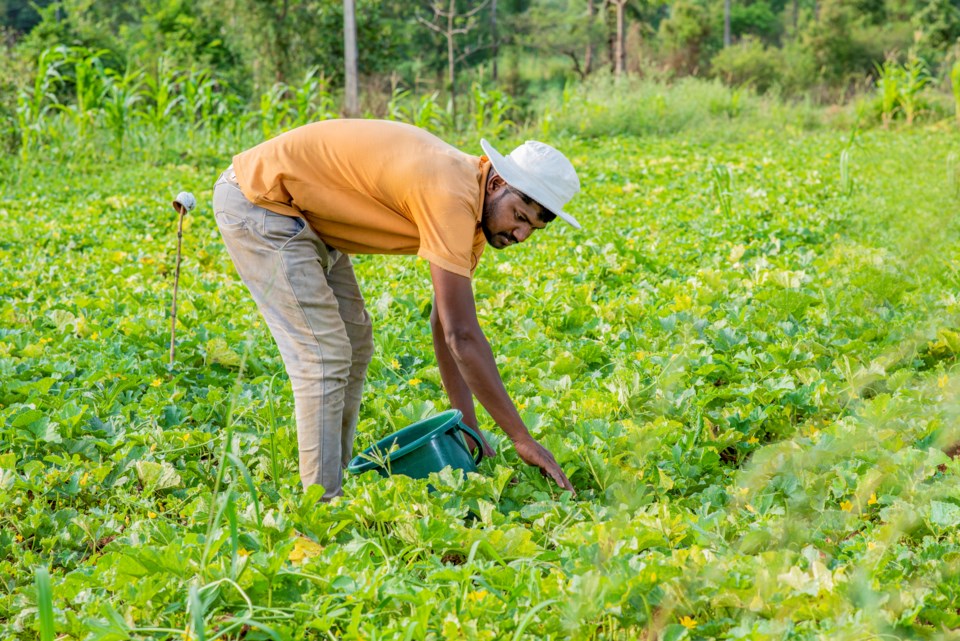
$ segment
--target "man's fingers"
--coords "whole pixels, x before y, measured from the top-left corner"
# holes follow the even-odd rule
[[[541,473],[545,476],[549,475],[560,488],[571,492],[575,495],[576,493],[571,483],[555,460],[549,452],[545,450],[547,453],[548,461],[547,465],[541,468]]]
[[[555,470],[551,470],[551,475],[558,486],[565,490],[570,491],[573,495],[577,495],[572,485],[569,480],[558,465]]]
[[[570,491],[574,496],[576,493],[572,485],[550,452],[537,442],[534,441],[528,445],[532,445],[533,449],[529,451],[526,446],[516,448],[518,453],[523,461],[530,465],[536,466],[544,477],[552,479],[562,490]]]

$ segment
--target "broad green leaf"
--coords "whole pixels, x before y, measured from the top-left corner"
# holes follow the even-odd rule
[[[960,526],[960,506],[951,503],[933,500],[930,504],[930,519],[933,524],[943,527],[955,527]]]
[[[182,479],[174,467],[166,461],[159,463],[151,461],[138,461],[135,465],[136,472],[141,483],[145,489],[154,490],[162,490],[171,488],[180,487],[182,483]]]
[[[207,365],[218,364],[227,367],[239,367],[241,361],[241,357],[229,347],[225,339],[221,337],[217,337],[209,340],[205,345],[206,358],[205,361]]]

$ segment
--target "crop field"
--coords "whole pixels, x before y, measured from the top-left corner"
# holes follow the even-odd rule
[[[291,391],[275,346],[225,252],[210,210],[211,187],[230,152],[181,160],[140,155],[110,163],[84,159],[5,161],[0,202],[0,639],[132,639],[515,639],[947,639],[960,637],[960,462],[946,453],[960,438],[960,218],[960,135],[952,122],[891,131],[799,130],[785,120],[731,137],[682,133],[643,137],[553,133],[547,140],[571,156],[584,188],[570,208],[585,226],[580,232],[556,222],[520,247],[486,251],[474,281],[479,313],[509,391],[535,437],[549,447],[579,492],[573,499],[521,463],[485,413],[480,422],[499,450],[474,476],[444,473],[423,481],[367,474],[346,479],[345,496],[325,505],[299,485]],[[446,406],[429,334],[429,266],[414,257],[359,256],[355,266],[374,324],[376,352],[368,377],[355,450]],[[177,218],[169,203],[180,190],[193,191],[200,204],[185,222],[176,365],[167,368]],[[497,142],[509,150],[522,136]]]

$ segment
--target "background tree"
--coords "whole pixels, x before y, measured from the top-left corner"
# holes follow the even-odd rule
[[[726,48],[731,45],[731,0],[724,0],[723,41],[723,47]]]
[[[581,0],[543,0],[532,5],[523,16],[523,22],[527,25],[522,34],[523,45],[548,55],[562,55],[571,61],[574,72],[582,79],[589,75],[593,47],[602,35],[602,27],[597,21],[592,2]]]
[[[450,94],[452,119],[456,122],[456,103],[457,99],[456,78],[456,65],[462,60],[490,44],[483,45],[479,44],[462,49],[457,46],[457,36],[465,36],[477,30],[479,22],[476,16],[488,5],[490,0],[484,0],[468,9],[460,10],[456,0],[432,0],[428,5],[433,14],[429,19],[417,14],[417,20],[429,29],[442,37],[446,48],[447,64],[447,82]]]
[[[705,67],[709,58],[708,41],[711,34],[709,15],[705,6],[696,0],[678,0],[670,5],[669,17],[660,23],[658,35],[664,48],[667,68],[675,73],[694,74]]]
[[[345,73],[345,94],[344,109],[346,114],[352,117],[358,115],[359,111],[357,54],[355,0],[343,0],[344,14],[344,51]]]
[[[960,37],[960,3],[956,0],[928,0],[912,17],[912,23],[916,29],[919,36],[918,43],[921,55],[926,59],[939,61],[943,59],[949,49]]]
[[[615,76],[620,76],[625,73],[626,65],[626,33],[627,29],[626,20],[626,7],[628,0],[609,0],[615,14],[616,30],[613,42],[613,68]]]

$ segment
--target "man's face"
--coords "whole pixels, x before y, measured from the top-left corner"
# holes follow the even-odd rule
[[[520,195],[507,186],[500,176],[495,176],[488,182],[483,207],[481,226],[488,243],[494,248],[499,249],[527,240],[533,232],[546,226],[539,218],[540,206],[534,203],[526,203]]]

